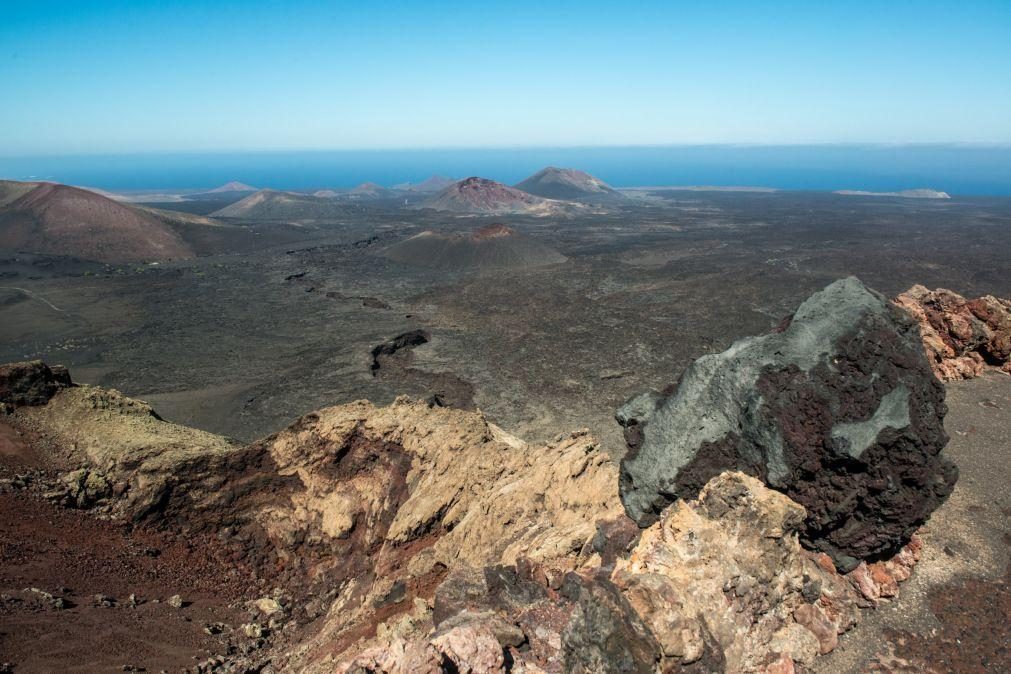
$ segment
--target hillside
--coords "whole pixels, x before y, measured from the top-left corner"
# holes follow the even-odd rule
[[[208,193],[246,192],[253,192],[257,191],[257,188],[238,181],[231,181],[217,188],[208,191]]]
[[[0,248],[55,255],[63,255],[107,263],[139,262],[194,257],[194,251],[171,226],[171,216],[117,202],[94,192],[55,183],[26,183],[4,182],[0,188]]]
[[[274,220],[287,221],[320,220],[342,217],[348,213],[348,209],[355,209],[356,207],[343,204],[332,199],[306,194],[269,190],[261,190],[232,204],[212,213],[212,217],[239,218],[250,220]]]
[[[204,192],[191,193],[184,196],[185,200],[196,201],[217,201],[233,203],[250,194],[257,191],[257,188],[251,186],[237,181],[231,181],[221,186]]]
[[[348,196],[353,199],[375,199],[388,198],[395,196],[393,192],[373,182],[364,182],[349,191]]]
[[[525,192],[546,198],[568,200],[576,200],[590,198],[622,198],[620,194],[609,185],[601,180],[581,170],[564,168],[548,167],[538,172],[519,183],[514,187]]]
[[[417,208],[429,208],[433,210],[477,214],[521,214],[544,215],[554,214],[564,210],[565,205],[553,200],[542,198],[488,179],[477,177],[470,177],[453,184],[421,203]]]
[[[475,269],[501,269],[533,267],[564,262],[567,258],[546,245],[524,236],[501,224],[493,224],[468,233],[444,233],[426,231],[391,246],[383,252],[383,257],[406,264],[449,271]]]

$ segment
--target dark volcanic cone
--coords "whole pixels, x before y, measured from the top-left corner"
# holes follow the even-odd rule
[[[468,233],[440,233],[428,230],[384,250],[383,255],[389,259],[406,264],[449,271],[477,269],[504,269],[534,267],[564,262],[566,258],[552,248],[524,236],[501,224],[493,224]]]

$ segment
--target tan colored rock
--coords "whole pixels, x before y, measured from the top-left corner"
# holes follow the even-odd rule
[[[611,577],[654,634],[666,657],[686,666],[701,650],[705,632],[712,634],[723,653],[728,672],[790,671],[794,662],[810,666],[816,656],[836,648],[838,636],[856,622],[858,595],[825,555],[803,551],[796,535],[805,515],[803,507],[742,473],[725,473],[713,479],[704,487],[696,501],[678,501],[662,513],[660,521],[643,531],[639,544],[626,559],[619,559]],[[863,564],[856,578],[869,580],[868,592],[881,592]],[[770,653],[784,656],[770,665]]]
[[[950,290],[940,288],[932,291],[920,285],[916,285],[895,298],[895,303],[913,315],[919,323],[924,347],[936,376],[943,381],[977,377],[989,364],[1011,374],[1011,300],[989,296],[969,300]]]
[[[657,523],[644,530],[639,543],[627,560],[619,560],[611,578],[621,588],[636,588],[643,574],[664,579],[669,586],[667,594],[679,593],[679,603],[670,602],[657,612],[639,602],[637,609],[647,608],[643,618],[662,643],[676,642],[685,625],[701,619],[722,648],[729,671],[744,671],[757,668],[774,641],[781,650],[797,639],[799,632],[780,632],[783,624],[793,624],[792,614],[804,601],[801,592],[808,559],[802,553],[795,534],[805,517],[804,509],[786,496],[765,487],[760,482],[741,473],[725,473],[706,484],[696,502],[679,501],[666,509]],[[810,642],[791,646],[793,659],[809,660]]]
[[[106,498],[120,515],[200,534],[209,532],[240,566],[285,589],[250,605],[267,618],[274,643],[266,652],[287,671],[330,672],[502,671],[508,658],[517,672],[557,671],[564,662],[566,643],[591,643],[594,632],[610,627],[594,610],[610,609],[610,619],[641,617],[641,663],[668,669],[718,667],[737,672],[789,672],[829,650],[858,617],[857,607],[892,596],[918,559],[920,544],[917,538],[892,559],[839,576],[829,558],[802,550],[796,537],[805,509],[740,472],[714,477],[694,501],[676,501],[636,540],[618,499],[616,467],[585,432],[572,433],[544,446],[531,446],[497,428],[478,413],[435,407],[403,398],[384,408],[361,401],[308,414],[279,433],[247,446],[160,420],[149,406],[111,391],[84,386],[58,390],[46,405],[18,408],[11,417],[48,441],[53,456],[72,468],[86,466],[69,481],[97,493],[110,485],[126,484]],[[449,614],[436,618],[429,600],[453,579]],[[478,578],[472,586],[499,593],[491,606],[470,600],[468,578]],[[311,623],[296,642],[287,640],[288,628]],[[267,633],[258,623],[241,628],[254,639]]]
[[[795,621],[813,634],[819,642],[821,655],[833,651],[838,643],[838,634],[836,626],[823,611],[820,607],[814,604],[803,604],[795,610],[793,617]]]
[[[102,479],[112,484],[124,482],[126,495],[119,505],[120,513],[141,518],[156,507],[178,481],[180,472],[187,476],[186,504],[196,504],[218,491],[225,476],[228,459],[241,450],[241,446],[221,436],[163,421],[147,403],[126,397],[116,390],[81,385],[59,389],[45,406],[18,408],[13,415],[13,422],[38,434],[51,449],[53,464],[73,466],[88,465],[87,476],[102,474]]]
[[[431,644],[453,663],[460,674],[491,674],[505,671],[505,660],[503,650],[491,629],[484,624],[478,623],[454,628],[432,639]]]
[[[262,443],[283,475],[295,475],[304,489],[263,509],[258,518],[272,539],[280,543],[290,537],[323,546],[347,546],[338,571],[350,580],[333,604],[313,647],[322,653],[328,644],[339,643],[373,611],[372,607],[401,592],[411,595],[450,568],[515,563],[519,558],[564,572],[594,562],[591,546],[597,520],[619,517],[622,512],[616,489],[617,469],[586,433],[574,433],[544,447],[532,447],[487,422],[481,414],[436,407],[402,398],[382,409],[363,401],[321,410]],[[345,527],[329,528],[325,522],[355,522],[347,540],[339,540]],[[312,574],[327,574],[320,565]],[[365,453],[379,458],[365,461]]]

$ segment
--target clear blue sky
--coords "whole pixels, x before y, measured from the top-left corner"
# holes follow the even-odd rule
[[[930,2],[676,2],[438,2],[196,2],[77,2],[4,1],[0,14],[0,155],[317,148],[386,148],[722,143],[969,142],[1011,143],[1011,0]]]

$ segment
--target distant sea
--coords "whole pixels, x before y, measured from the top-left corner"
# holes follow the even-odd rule
[[[235,179],[255,186],[281,189],[340,188],[370,181],[388,186],[405,182],[420,182],[433,173],[458,178],[477,175],[513,184],[547,165],[583,169],[617,187],[672,185],[748,186],[798,190],[863,190],[884,192],[929,187],[956,195],[1011,196],[1011,146],[938,145],[838,145],[768,146],[695,145],[685,146],[413,150],[341,151],[292,151],[0,157],[0,177],[19,180],[45,180],[112,190],[179,190],[212,188]]]

